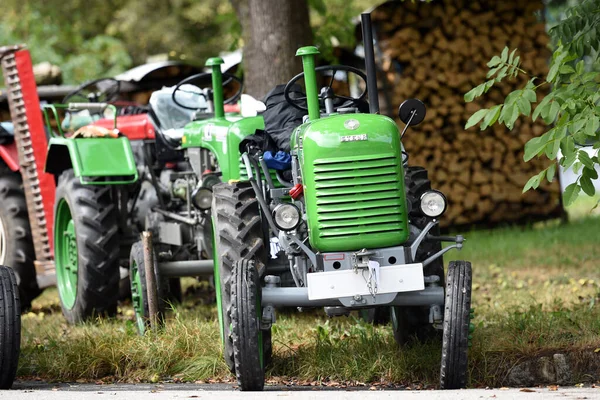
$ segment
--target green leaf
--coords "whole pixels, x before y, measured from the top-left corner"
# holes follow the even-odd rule
[[[505,102],[506,105],[510,104],[511,105],[515,103],[523,94],[523,90],[515,90],[507,95]]]
[[[544,134],[543,136],[530,139],[525,145],[524,152],[524,161],[526,162],[530,160],[542,152],[545,147],[547,143],[547,140],[544,140]]]
[[[502,63],[501,58],[498,56],[493,56],[492,58],[487,64],[488,67],[491,68],[495,67]]]
[[[595,194],[595,188],[590,178],[591,177],[585,176],[587,175],[582,175],[579,182],[580,182],[581,187],[585,193],[589,196],[594,196]]]
[[[570,131],[574,134],[575,134],[579,133],[587,122],[588,121],[584,118],[580,118],[572,122]]]
[[[510,129],[512,129],[516,120],[517,119],[519,115],[519,111],[517,107],[513,107],[512,112],[510,115],[508,120],[505,120],[505,125]]]
[[[585,129],[585,134],[589,136],[595,136],[597,131],[600,126],[600,119],[597,118],[592,116],[587,122]]]
[[[577,154],[577,157],[580,162],[586,167],[592,169],[594,168],[594,163],[588,154],[585,150],[579,150]]]
[[[576,182],[569,185],[568,185],[563,194],[563,198],[564,206],[569,206],[575,201],[579,194],[581,188]]]
[[[535,175],[530,178],[529,179],[523,188],[523,193],[524,193],[533,187],[533,185],[534,185],[538,186],[540,183],[540,177],[536,175]]]
[[[593,180],[598,179],[598,172],[594,169],[584,168],[583,172],[582,170],[583,175],[585,175],[591,179]]]
[[[580,60],[576,65],[577,74],[580,75],[582,75],[584,71],[585,67],[585,63],[584,60]]]
[[[500,114],[502,105],[497,105],[493,107],[492,107],[484,118],[482,123],[481,126],[481,130],[483,130],[492,125],[496,122]]]
[[[555,100],[553,101],[552,101],[547,115],[544,116],[542,113],[543,120],[548,124],[552,123],[557,117],[559,112],[560,112],[560,104]]]
[[[532,118],[534,122],[537,119],[540,114],[545,115],[547,115],[551,105],[550,101],[552,97],[548,95],[542,99],[542,100],[535,108],[534,113],[533,111]]]
[[[509,49],[506,45],[501,54],[501,62],[506,63],[508,59],[508,53]]]
[[[510,54],[508,61],[509,64],[514,65],[513,63],[515,52],[516,54],[517,49],[515,48]]]
[[[498,70],[495,80],[496,82],[500,82],[503,78],[507,76],[508,65],[505,65]]]
[[[562,74],[570,74],[575,73],[575,69],[569,65],[563,65],[559,68],[559,72]]]
[[[527,99],[529,102],[533,103],[537,101],[537,98],[536,93],[534,90],[530,89],[526,89],[523,94],[523,97]]]
[[[482,95],[484,91],[486,83],[484,83],[479,85],[472,89],[464,95],[464,98],[465,102],[470,102],[474,100],[474,98],[478,97]]]
[[[547,182],[551,182],[553,181],[556,169],[556,163],[552,163],[548,168],[546,172],[546,179],[549,181]]]
[[[548,74],[547,79],[548,82],[554,82],[555,79],[559,71],[559,67],[560,67],[559,63],[553,62]]]
[[[531,105],[529,101],[524,97],[522,97],[518,99],[517,104],[519,109],[521,113],[527,116],[529,116],[531,112]]]
[[[560,140],[556,139],[554,139],[554,140],[546,145],[545,149],[545,153],[547,157],[551,160],[557,159],[556,158],[557,154],[560,147]]]
[[[489,109],[481,109],[476,112],[470,117],[465,126],[465,129],[468,129],[473,126],[477,124],[488,113]]]

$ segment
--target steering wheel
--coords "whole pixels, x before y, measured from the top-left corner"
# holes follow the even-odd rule
[[[364,99],[367,93],[366,86],[366,75],[360,70],[354,67],[343,65],[328,65],[315,68],[315,72],[332,71],[331,78],[326,89],[332,99],[339,99],[344,101],[343,105],[346,106],[356,104]],[[337,71],[344,71],[353,73],[362,79],[365,88],[361,94],[357,98],[336,94],[333,92],[332,87]],[[304,111],[308,111],[307,107],[301,104],[307,100],[306,95],[302,97],[291,98],[290,93],[292,88],[298,80],[304,77],[304,73],[302,72],[291,79],[286,85],[284,92],[284,97],[289,104],[298,109]],[[324,100],[322,95],[318,95],[320,100]],[[345,79],[349,83],[348,78]]]
[[[109,103],[118,99],[122,82],[112,78],[102,78],[85,83],[73,91],[67,94],[63,99],[63,103],[75,103],[79,102],[90,103]]]
[[[212,72],[206,72],[193,75],[179,82],[172,93],[172,98],[173,102],[183,109],[192,110],[197,110],[199,107],[192,107],[188,105],[181,104],[176,97],[177,92],[189,93],[199,95],[207,99],[205,94],[201,92],[187,90],[180,88],[184,85],[197,81],[201,81],[206,78],[212,76]],[[225,87],[232,82],[238,82],[239,88],[235,94],[224,100],[224,104],[231,104],[236,102],[240,97],[243,91],[243,83],[241,79],[229,73],[222,73],[222,75],[225,79],[222,83],[222,87]]]

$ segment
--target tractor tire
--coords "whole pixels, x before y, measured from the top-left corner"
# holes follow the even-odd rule
[[[41,293],[36,280],[36,273],[34,265],[35,255],[25,196],[22,187],[21,176],[17,173],[0,171],[0,264],[10,266],[15,271],[21,303],[22,310],[30,308],[32,300]]]
[[[463,388],[467,385],[468,350],[472,283],[472,268],[470,263],[465,261],[453,261],[449,263],[445,300],[445,307],[443,328],[442,355],[440,373],[440,389],[458,389]]]
[[[422,342],[439,336],[439,332],[429,322],[430,307],[393,306],[390,310],[390,316],[394,337],[398,345],[402,347],[408,345],[413,339]],[[428,219],[421,214],[419,205],[422,194],[431,188],[431,183],[428,177],[427,170],[421,167],[407,167],[405,178],[410,222],[421,229],[427,225]],[[420,245],[416,255],[416,261],[423,261],[442,249],[441,243],[424,241]],[[425,276],[435,275],[439,277],[438,285],[443,286],[444,282],[444,269],[443,258],[440,257],[424,268]],[[430,231],[432,235],[439,235],[439,224]]]
[[[258,201],[249,182],[238,182],[236,183],[221,183],[213,186],[213,192],[212,215],[214,235],[215,282],[217,294],[217,303],[225,360],[232,373],[235,369],[232,338],[230,330],[231,296],[232,273],[234,262],[244,259],[248,260],[252,259],[257,262],[256,267],[263,263],[267,256]]]
[[[10,389],[13,383],[17,370],[20,350],[21,332],[21,309],[19,297],[19,291],[15,271],[7,266],[0,265],[0,389]]]
[[[73,324],[81,322],[94,316],[115,314],[119,295],[119,259],[118,216],[117,210],[111,199],[109,186],[97,185],[83,185],[70,169],[59,175],[54,213],[54,240],[57,283],[63,314],[69,323]]]
[[[150,317],[147,291],[148,291],[145,266],[144,251],[142,242],[138,241],[131,247],[130,260],[131,295],[138,333],[143,336],[150,327]],[[165,287],[165,283],[160,280],[156,266],[156,254],[155,256],[155,265],[153,269],[155,274],[157,286],[157,291],[154,295],[157,297],[158,312],[158,316],[157,320],[160,326],[164,325],[164,317],[166,306]]]
[[[258,391],[263,390],[265,373],[263,333],[260,328],[261,316],[261,288],[259,276],[253,260],[243,259],[235,263],[232,272],[231,295],[231,304],[230,313],[235,365],[235,372],[238,384],[242,391]]]

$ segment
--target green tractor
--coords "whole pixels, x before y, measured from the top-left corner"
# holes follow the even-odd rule
[[[211,187],[222,180],[237,179],[239,175],[239,152],[236,138],[228,138],[229,130],[237,132],[237,138],[263,127],[262,118],[243,118],[237,112],[225,114],[225,107],[239,100],[243,87],[242,82],[234,76],[221,73],[221,58],[211,58],[206,64],[213,71],[192,76],[179,83],[173,90],[156,92],[151,96],[149,108],[135,115],[123,115],[107,96],[85,87],[69,96],[90,101],[44,106],[48,131],[53,131],[50,114],[58,121],[62,110],[68,113],[70,122],[85,121],[70,134],[65,134],[61,126],[53,127],[57,132],[50,138],[46,171],[55,175],[57,181],[54,220],[54,248],[57,282],[63,313],[69,322],[76,323],[95,315],[115,313],[121,285],[129,280],[138,329],[143,333],[148,323],[148,286],[146,281],[143,252],[140,233],[150,230],[153,239],[149,250],[155,254],[156,294],[159,299],[159,311],[163,312],[168,302],[181,300],[180,276],[212,276],[212,230],[210,221]],[[237,81],[237,91],[227,99],[223,100],[223,87]],[[110,82],[102,82],[105,92],[114,93]],[[209,78],[212,85],[202,89],[197,83],[206,83]],[[228,149],[232,145],[237,157]]]
[[[304,72],[293,78],[284,89],[289,106],[306,110],[305,122],[290,131],[291,178],[283,188],[274,186],[262,149],[248,145],[242,156],[248,180],[214,185],[212,210],[215,229],[215,252],[221,295],[221,316],[226,360],[235,372],[241,390],[263,390],[266,365],[270,356],[270,332],[277,307],[323,307],[329,316],[346,315],[354,310],[389,311],[395,339],[402,346],[415,339],[425,339],[441,330],[442,346],[440,386],[445,389],[461,388],[467,384],[467,353],[471,330],[471,263],[464,261],[451,261],[445,275],[442,256],[450,250],[463,248],[463,236],[439,236],[439,219],[446,209],[446,199],[441,192],[432,189],[425,169],[409,165],[401,140],[408,126],[419,124],[425,117],[425,106],[417,99],[408,99],[400,106],[399,117],[406,125],[401,133],[393,120],[379,114],[370,16],[363,13],[362,18],[367,76],[348,66],[315,67],[314,57],[319,51],[314,47],[301,47],[296,54],[302,57]],[[363,80],[369,93],[368,113],[363,113],[366,92],[350,95],[334,93],[331,83],[318,91],[316,72],[332,76],[353,73]],[[304,78],[305,96],[291,96],[292,87]],[[442,248],[442,242],[452,242],[449,246]]]

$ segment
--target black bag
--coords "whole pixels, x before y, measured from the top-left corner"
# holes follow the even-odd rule
[[[289,104],[285,99],[284,94],[285,85],[278,85],[266,95],[264,101],[266,108],[263,114],[265,125],[265,130],[275,143],[278,150],[290,152],[290,138],[293,131],[296,127],[302,124],[303,117],[307,112],[298,109]],[[299,85],[293,85],[290,91],[290,98],[295,99],[306,96]],[[306,100],[302,101],[297,101],[299,105],[306,107]]]

